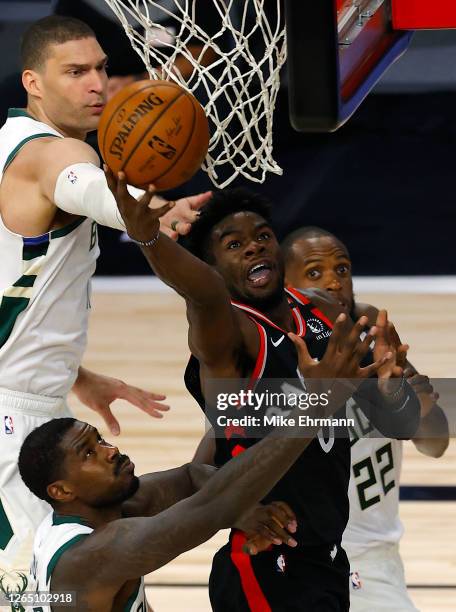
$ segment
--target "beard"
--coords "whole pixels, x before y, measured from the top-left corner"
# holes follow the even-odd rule
[[[136,476],[134,476],[125,488],[116,492],[112,492],[108,495],[99,498],[95,500],[90,505],[95,508],[105,508],[121,504],[132,497],[137,491],[139,487],[139,478]]]

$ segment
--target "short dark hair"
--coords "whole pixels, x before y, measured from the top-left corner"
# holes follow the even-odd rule
[[[65,454],[60,445],[62,439],[66,433],[77,421],[73,418],[58,418],[47,422],[33,430],[25,439],[20,450],[18,462],[20,475],[26,486],[38,497],[52,504],[54,500],[50,498],[47,492],[47,486],[62,477]]]
[[[349,256],[348,250],[344,243],[336,236],[332,233],[322,228],[315,226],[304,226],[292,232],[282,241],[281,246],[282,253],[286,264],[287,264],[294,258],[293,248],[294,244],[299,240],[311,239],[314,238],[329,237],[340,243]]]
[[[39,20],[29,26],[22,37],[21,46],[21,52],[22,70],[29,69],[35,70],[41,68],[47,58],[50,45],[57,44],[61,44],[73,40],[78,40],[91,37],[96,38],[94,31],[84,22],[76,18],[56,15],[52,15]]]
[[[238,188],[219,190],[214,191],[211,199],[200,211],[200,217],[193,225],[189,235],[182,242],[184,246],[196,256],[205,261],[210,261],[212,256],[209,247],[211,233],[214,226],[227,217],[238,212],[252,212],[262,216],[269,224],[271,220],[271,202],[264,197],[245,188],[240,187]]]

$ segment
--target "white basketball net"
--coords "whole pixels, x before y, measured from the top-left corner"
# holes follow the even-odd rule
[[[141,57],[151,78],[173,80],[195,94],[204,107],[209,120],[211,137],[208,154],[203,167],[214,184],[222,188],[228,185],[239,175],[256,182],[264,182],[267,172],[282,174],[282,170],[273,159],[273,112],[280,83],[280,70],[286,58],[285,26],[279,0],[105,0],[121,22],[135,50]],[[216,11],[217,22],[209,35],[195,20],[197,7],[210,5],[211,11]],[[183,56],[192,65],[185,78],[176,66]],[[274,22],[268,19],[263,9],[265,4],[273,5]]]

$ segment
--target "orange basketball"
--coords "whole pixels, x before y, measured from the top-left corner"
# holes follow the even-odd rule
[[[152,182],[158,190],[167,190],[178,186],[191,178],[200,167],[207,153],[209,141],[209,131],[207,118],[201,106],[195,97],[173,82],[165,81],[146,80],[133,83],[120,91],[108,102],[101,116],[98,131],[98,143],[101,154],[106,164],[116,173],[121,170],[125,173],[128,183],[145,189]]]

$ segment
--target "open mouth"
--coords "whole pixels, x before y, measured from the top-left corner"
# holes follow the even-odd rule
[[[270,264],[266,262],[262,262],[254,265],[248,270],[247,278],[250,283],[257,287],[265,286],[270,280],[272,276],[272,268]]]

